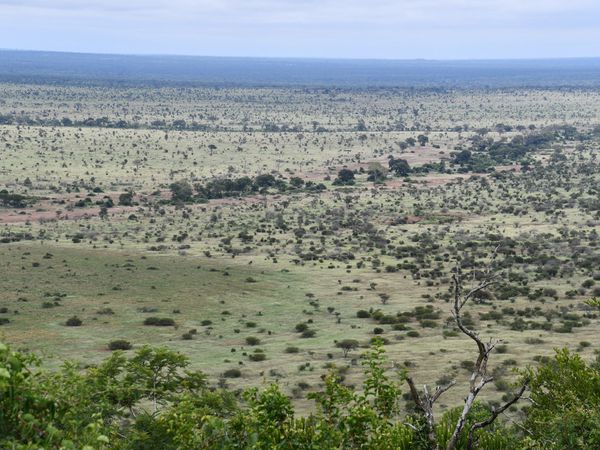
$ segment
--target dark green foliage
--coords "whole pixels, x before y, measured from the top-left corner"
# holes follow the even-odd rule
[[[248,336],[245,340],[247,344],[252,346],[259,345],[261,341],[260,340],[259,338],[252,336]]]
[[[296,417],[290,400],[275,383],[262,390],[250,389],[243,394],[244,404],[238,404],[233,393],[223,389],[210,388],[203,373],[188,371],[189,359],[167,349],[143,347],[130,358],[117,351],[101,364],[82,370],[71,364],[65,365],[60,371],[35,374],[36,359],[10,350],[0,343],[0,448],[99,448],[176,450],[185,448],[256,449],[344,448],[424,450],[430,448],[426,424],[420,415],[403,413],[400,385],[388,372],[390,367],[379,339],[363,357],[364,383],[356,390],[343,384],[336,371],[329,372],[322,391],[307,394],[316,402],[316,409],[303,417]],[[600,441],[600,375],[597,367],[588,365],[578,356],[564,350],[557,353],[556,358],[523,374],[530,379],[532,404],[525,411],[525,423],[513,429],[499,420],[475,433],[476,448],[495,449],[586,449],[597,448]],[[441,448],[446,447],[463,407],[457,407],[440,416],[433,430],[435,443]],[[491,417],[488,408],[476,403],[467,417],[465,428]],[[242,377],[241,369],[230,368],[223,373],[223,379]],[[459,435],[457,449],[465,449],[468,435],[466,431]],[[264,353],[256,351],[249,358],[257,361],[264,360]],[[505,383],[496,383],[503,390],[509,388]],[[448,378],[437,380],[443,384]]]
[[[352,170],[348,169],[341,169],[338,173],[338,177],[334,180],[333,184],[336,185],[353,185],[355,181],[354,173]]]
[[[76,316],[74,316],[66,320],[66,322],[65,325],[71,327],[77,327],[82,325],[82,320]]]
[[[144,320],[144,325],[151,326],[173,326],[175,325],[175,321],[171,318],[170,318],[149,317]]]
[[[356,316],[359,318],[367,318],[371,317],[371,315],[368,311],[364,310],[359,310],[358,312],[357,310]]]
[[[128,350],[132,348],[132,346],[130,342],[126,340],[122,339],[118,339],[120,340],[115,340],[111,341],[108,345],[108,349],[112,351],[121,350]]]
[[[172,194],[172,200],[178,202],[186,202],[191,200],[193,193],[193,189],[189,182],[181,180],[173,183],[169,186]]]
[[[600,448],[600,371],[586,363],[579,355],[570,353],[565,349],[557,352],[555,358],[545,363],[537,369],[530,369],[524,375],[530,378],[531,396],[533,401],[527,411],[527,417],[524,425],[530,431],[532,441],[541,443],[544,449],[582,449]]]
[[[131,192],[126,192],[119,195],[119,205],[126,206],[132,206],[133,204],[133,193]]]
[[[248,355],[248,356],[250,360],[256,362],[260,362],[266,360],[266,355],[262,350],[258,349],[254,351],[255,352]]]
[[[359,347],[359,343],[357,340],[351,339],[345,339],[336,343],[336,347],[341,348],[344,354],[344,357],[346,357],[350,351],[354,350]]]
[[[241,377],[242,373],[240,369],[236,368],[231,368],[233,369],[229,369],[224,372],[223,375],[226,378],[237,378]]]
[[[311,338],[316,336],[316,330],[311,329],[307,329],[303,331],[300,336],[302,338]]]
[[[405,177],[409,175],[411,171],[410,165],[408,163],[405,159],[395,159],[391,156],[388,162],[389,169],[397,176]]]
[[[25,196],[20,194],[9,193],[7,190],[3,189],[4,190],[0,190],[0,206],[11,208],[25,208],[35,202],[35,198]]]

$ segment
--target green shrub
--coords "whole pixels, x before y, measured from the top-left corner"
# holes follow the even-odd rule
[[[76,316],[72,316],[71,318],[67,319],[65,325],[71,327],[77,327],[82,325],[82,320]]]
[[[316,333],[316,331],[312,329],[307,329],[302,332],[300,337],[303,338],[311,338],[315,337]]]
[[[175,325],[175,321],[171,318],[147,317],[144,321],[144,325],[151,326],[173,326]]]
[[[259,338],[253,336],[249,336],[245,338],[246,344],[253,346],[258,345],[261,343],[261,342]]]
[[[108,349],[112,351],[121,350],[129,350],[133,347],[129,341],[123,339],[120,339],[109,342],[108,346]]]
[[[303,332],[307,330],[309,328],[307,323],[298,323],[297,325],[296,323],[295,330],[298,332]]]
[[[227,370],[223,373],[223,377],[228,378],[240,378],[242,375],[242,373],[240,369],[236,368],[232,368]]]
[[[253,353],[248,356],[251,361],[256,362],[260,362],[266,360],[266,354],[261,350],[258,349]]]

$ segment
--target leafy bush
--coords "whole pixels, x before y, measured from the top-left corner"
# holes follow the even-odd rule
[[[261,350],[258,349],[253,353],[248,356],[250,360],[256,362],[260,362],[266,360],[266,354]]]
[[[82,320],[76,316],[72,316],[71,318],[67,319],[65,325],[71,327],[77,327],[82,325]]]
[[[252,346],[259,345],[261,342],[259,338],[252,336],[247,336],[245,340],[247,344]]]
[[[228,378],[240,378],[242,375],[242,373],[240,369],[236,368],[232,368],[227,370],[223,373],[223,377]]]
[[[175,325],[175,321],[171,318],[147,317],[144,321],[144,325],[151,326],[173,326]]]
[[[371,316],[371,315],[368,311],[364,310],[358,310],[356,314],[357,318],[364,318],[362,319],[370,318]]]
[[[312,338],[316,336],[316,331],[312,329],[307,329],[303,331],[300,336],[302,338]]]
[[[123,339],[117,339],[119,340],[114,340],[108,343],[108,349],[112,351],[121,350],[129,350],[132,348],[132,344],[128,341]]]

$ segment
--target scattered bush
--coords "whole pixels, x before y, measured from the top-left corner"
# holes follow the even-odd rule
[[[261,342],[259,338],[253,336],[249,336],[245,338],[246,344],[253,346],[258,345],[261,343]]]
[[[82,320],[76,316],[74,316],[66,320],[66,322],[65,325],[71,327],[77,327],[82,325]]]
[[[129,350],[132,348],[132,344],[128,341],[123,339],[117,339],[119,340],[114,340],[108,343],[108,349],[112,351],[121,350]]]
[[[240,378],[242,375],[242,373],[240,369],[236,368],[232,368],[227,370],[223,373],[223,377],[228,378]]]
[[[147,317],[144,321],[144,325],[151,326],[173,326],[175,325],[175,321],[171,318]]]

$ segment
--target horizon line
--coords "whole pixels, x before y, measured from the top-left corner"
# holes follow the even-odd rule
[[[383,58],[379,57],[375,58],[358,57],[294,56],[267,56],[211,55],[168,53],[128,53],[106,52],[51,50],[5,48],[0,47],[0,52],[54,53],[78,55],[115,56],[132,57],[172,57],[195,58],[236,59],[311,60],[320,60],[327,61],[331,60],[344,61],[370,61],[393,62],[477,62],[525,61],[549,61],[572,60],[600,60],[600,56],[564,56],[542,57],[513,57],[491,58],[450,58],[446,59],[432,58]]]

